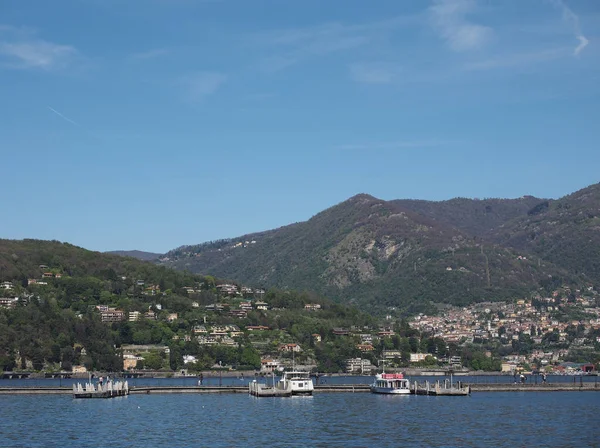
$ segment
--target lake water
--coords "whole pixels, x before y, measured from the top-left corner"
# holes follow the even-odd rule
[[[67,395],[1,395],[0,446],[13,447],[228,447],[251,446],[292,447],[405,447],[409,446],[430,447],[557,447],[598,446],[600,442],[600,392],[525,392],[485,393],[481,392],[464,397],[389,396],[364,393],[320,393],[315,396],[271,399],[250,397],[245,394],[165,394],[135,395],[105,400],[75,400]]]

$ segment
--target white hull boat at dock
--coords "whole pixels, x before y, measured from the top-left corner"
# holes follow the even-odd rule
[[[276,387],[286,390],[291,387],[292,395],[312,395],[314,390],[314,385],[308,372],[294,371],[284,372],[282,378],[277,383]]]
[[[371,392],[381,394],[406,395],[411,394],[410,384],[409,380],[405,378],[402,374],[389,374],[384,373],[376,375],[374,383],[371,386]]]

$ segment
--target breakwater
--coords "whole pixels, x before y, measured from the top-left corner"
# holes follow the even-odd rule
[[[469,384],[472,393],[483,392],[563,392],[600,391],[600,384],[589,382],[585,383],[528,384],[493,383],[481,384]],[[129,389],[130,394],[185,394],[204,393],[215,394],[248,393],[248,386],[136,386]],[[0,387],[0,394],[73,394],[72,387],[35,387]],[[333,384],[315,386],[314,393],[362,393],[370,391],[370,386],[363,384]]]

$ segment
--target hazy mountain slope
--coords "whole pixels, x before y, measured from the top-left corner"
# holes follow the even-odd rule
[[[166,254],[170,266],[264,285],[315,290],[344,301],[373,306],[397,306],[413,310],[424,307],[431,301],[441,301],[461,304],[481,300],[501,299],[536,288],[551,275],[568,276],[553,265],[521,258],[512,250],[481,243],[465,233],[447,224],[407,209],[397,202],[386,202],[367,195],[358,195],[316,215],[308,221],[270,231],[202,245],[182,247]]]
[[[406,199],[390,201],[402,207],[431,218],[438,222],[452,226],[474,236],[484,236],[494,229],[516,218],[526,216],[531,209],[546,200],[530,196],[524,196],[516,199],[477,199],[459,198],[443,201],[431,201]]]
[[[146,261],[151,261],[156,260],[163,255],[162,254],[142,251],[136,250],[118,250],[114,251],[108,251],[104,253],[109,254],[135,258]]]
[[[552,262],[573,273],[583,274],[591,281],[600,283],[600,184],[595,184],[558,200],[543,202],[533,209],[525,216],[511,221],[490,232],[486,237],[500,244],[520,250],[529,252]]]

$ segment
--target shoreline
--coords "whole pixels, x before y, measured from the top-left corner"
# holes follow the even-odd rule
[[[488,384],[470,384],[471,392],[586,392],[593,391],[600,392],[600,386],[595,383],[571,384],[515,384],[492,383]],[[130,388],[130,394],[160,394],[201,393],[248,393],[248,386],[139,386]],[[28,395],[51,394],[73,394],[73,387],[0,387],[0,395]],[[370,392],[370,385],[359,384],[361,385],[342,384],[338,385],[321,385],[315,386],[314,393],[359,393]]]
[[[271,376],[271,372],[218,370],[208,370],[191,374],[182,374],[176,371],[145,371],[105,372],[95,371],[84,373],[58,372],[54,373],[44,372],[0,372],[0,379],[7,380],[16,379],[31,380],[48,379],[88,379],[90,373],[97,377],[110,375],[115,377],[124,378],[163,379],[166,378],[175,379],[198,378],[202,375],[205,378],[221,377],[226,378],[245,377],[249,378],[253,377],[262,378]],[[409,368],[405,369],[391,369],[390,372],[401,372],[410,377],[429,376],[450,376],[449,371],[444,369],[420,369]],[[474,377],[503,376],[510,377],[513,373],[490,371],[453,370],[451,374],[455,377],[467,376]],[[311,376],[325,377],[361,377],[374,375],[360,375],[345,373],[311,373]],[[548,374],[549,377],[556,376],[578,377],[582,375],[567,375]],[[583,375],[584,376],[598,376],[596,375]]]

